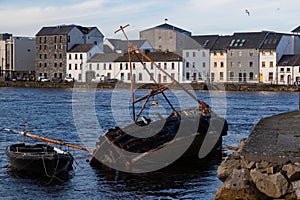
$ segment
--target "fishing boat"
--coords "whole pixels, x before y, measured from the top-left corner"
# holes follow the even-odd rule
[[[105,168],[127,172],[143,173],[161,169],[171,164],[176,161],[182,160],[185,158],[205,158],[213,152],[222,149],[222,136],[226,135],[228,127],[226,120],[218,116],[211,109],[209,105],[199,99],[177,81],[149,57],[134,45],[130,43],[124,29],[130,25],[119,28],[115,33],[122,31],[128,43],[128,58],[130,69],[130,76],[132,100],[132,111],[133,123],[122,128],[118,127],[110,128],[104,134],[100,136],[95,149],[90,163],[93,167],[100,168]],[[135,98],[135,91],[133,77],[132,56],[135,56],[140,62],[153,81],[157,88],[152,90],[147,94],[139,98]],[[166,118],[160,117],[159,120],[153,121],[143,116],[143,112],[151,98],[161,94],[170,107],[172,111]],[[174,84],[187,93],[187,95],[196,101],[197,106],[189,109],[181,110],[176,110],[164,92]],[[144,61],[148,61],[162,73],[169,77],[172,81],[166,85],[158,84],[144,64]],[[136,110],[135,104],[144,101],[138,113]],[[153,107],[158,103],[155,101]]]
[[[74,158],[71,153],[62,150],[56,147],[49,145],[49,143],[53,143],[58,145],[65,146],[89,152],[90,154],[93,150],[73,144],[53,139],[43,137],[30,133],[26,131],[21,131],[5,128],[2,130],[9,132],[18,134],[23,136],[28,137],[46,142],[48,144],[25,144],[24,139],[23,142],[11,145],[6,148],[6,152],[7,158],[12,168],[18,171],[22,171],[29,172],[29,174],[35,174],[35,175],[53,178],[54,177],[65,177],[65,175],[74,168],[72,167]]]
[[[73,161],[73,157],[70,153],[49,145],[47,144],[32,144],[18,143],[8,146],[6,149],[6,154],[9,162],[12,168],[17,171],[23,171],[40,176],[50,177],[59,176],[65,174],[74,168],[72,168]]]

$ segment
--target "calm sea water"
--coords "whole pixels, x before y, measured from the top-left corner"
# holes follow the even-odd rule
[[[28,131],[34,134],[77,144],[93,149],[96,141],[100,134],[107,129],[116,125],[124,125],[129,122],[130,113],[128,109],[130,90],[88,89],[46,89],[24,88],[0,88],[0,198],[11,199],[177,199],[181,198],[196,199],[212,199],[221,183],[216,176],[216,171],[221,159],[213,159],[203,162],[196,161],[174,170],[144,174],[109,173],[91,168],[86,161],[91,158],[88,153],[77,150],[69,150],[74,154],[75,160],[73,176],[68,180],[55,184],[48,184],[47,181],[13,174],[8,171],[8,164],[5,153],[5,146],[22,141],[22,136],[4,132],[3,128],[23,130],[25,121],[29,123]],[[195,94],[201,99],[209,103],[218,114],[225,117],[229,124],[228,134],[224,139],[224,146],[229,145],[236,146],[240,139],[247,137],[254,125],[261,118],[284,112],[298,109],[298,93],[264,92],[199,92]],[[185,108],[196,104],[181,91],[167,92],[167,96],[173,101],[176,108]],[[146,108],[145,113],[148,117],[155,118],[155,114],[159,111],[166,115],[169,109],[166,103],[162,103],[162,97],[153,100],[158,100],[161,106]],[[38,142],[27,137],[26,142],[32,143]],[[136,92],[140,94],[146,94],[146,90]]]

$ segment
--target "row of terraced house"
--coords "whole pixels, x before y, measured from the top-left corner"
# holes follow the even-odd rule
[[[133,80],[138,83],[148,83],[154,81],[161,83],[168,83],[172,79],[162,71],[165,71],[180,83],[199,82],[237,82],[277,84],[298,84],[300,80],[300,26],[288,33],[280,33],[271,31],[249,32],[238,32],[231,35],[193,35],[188,31],[166,23],[139,32],[139,40],[130,40],[130,43],[134,44],[156,63],[156,65],[144,59],[142,64],[139,59],[132,56]],[[97,27],[85,27],[77,25],[61,25],[50,27],[44,27],[33,37],[16,37],[11,34],[0,34],[0,77],[7,80],[34,80],[42,78],[56,81],[68,78],[78,82],[100,82],[112,79],[127,82],[131,81],[127,51],[127,41],[120,39],[112,39],[106,38]]]

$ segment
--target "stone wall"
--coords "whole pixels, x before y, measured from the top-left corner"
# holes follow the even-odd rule
[[[218,169],[218,178],[224,183],[218,190],[214,200],[243,199],[251,200],[276,199],[300,199],[300,163],[287,162],[283,164],[277,164],[263,160],[259,162],[251,161],[248,160],[240,154],[244,141],[243,139],[240,143],[238,150],[227,156]]]

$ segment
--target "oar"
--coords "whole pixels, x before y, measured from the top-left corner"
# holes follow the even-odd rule
[[[43,137],[36,135],[21,131],[14,130],[6,128],[5,128],[2,130],[9,132],[15,133],[25,136],[40,140],[45,141],[50,143],[54,143],[60,145],[68,146],[69,147],[74,148],[85,151],[90,152],[91,152],[92,154],[93,150],[87,148],[72,144],[64,142],[57,140],[52,139]]]

